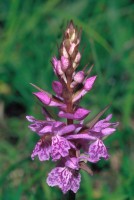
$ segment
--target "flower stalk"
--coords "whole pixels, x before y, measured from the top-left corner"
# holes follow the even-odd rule
[[[31,116],[27,116],[27,120],[32,123],[28,127],[39,135],[40,139],[35,146],[31,156],[33,160],[37,156],[41,162],[48,160],[51,158],[53,162],[58,162],[57,166],[48,174],[47,183],[50,187],[57,186],[62,190],[63,194],[69,193],[69,200],[75,200],[75,196],[80,186],[81,178],[80,169],[85,171],[90,175],[94,175],[87,162],[96,163],[102,158],[106,160],[109,158],[108,150],[103,141],[105,137],[110,135],[115,132],[118,122],[114,123],[110,121],[113,115],[109,114],[105,119],[100,119],[108,108],[108,106],[93,119],[85,125],[84,119],[88,116],[91,111],[80,106],[80,100],[91,90],[96,79],[96,76],[89,77],[90,74],[93,67],[86,71],[86,67],[84,67],[82,71],[78,71],[77,69],[80,63],[81,58],[81,54],[79,50],[79,46],[81,38],[81,29],[80,32],[71,20],[65,31],[64,36],[59,49],[59,58],[53,57],[52,62],[54,72],[58,79],[52,83],[52,87],[55,94],[51,94],[32,84],[39,91],[32,93],[43,103],[43,109],[42,111],[45,118],[44,120],[38,120]],[[58,113],[59,121],[54,119],[53,118],[46,108],[46,106],[53,106],[58,107],[59,111]]]

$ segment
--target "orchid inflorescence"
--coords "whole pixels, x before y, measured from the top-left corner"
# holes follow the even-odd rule
[[[100,118],[108,108],[107,107],[103,110],[93,119],[85,125],[84,120],[91,111],[80,106],[79,103],[82,97],[91,90],[97,76],[88,77],[92,69],[92,66],[87,72],[86,67],[80,71],[76,71],[81,59],[81,54],[78,49],[81,38],[81,30],[79,31],[74,25],[72,21],[70,21],[65,31],[63,40],[59,49],[60,58],[53,57],[52,62],[54,72],[58,79],[58,81],[53,81],[52,86],[55,96],[49,93],[32,84],[35,88],[40,91],[33,93],[44,105],[42,111],[45,117],[45,120],[38,120],[31,116],[27,116],[27,120],[31,122],[29,128],[40,136],[40,139],[37,143],[31,155],[33,160],[36,155],[40,161],[45,161],[51,158],[53,162],[58,162],[56,167],[48,174],[47,183],[50,186],[57,186],[65,193],[71,189],[75,194],[80,186],[81,177],[80,170],[82,169],[93,175],[92,171],[87,164],[87,161],[94,163],[98,162],[101,158],[108,159],[109,157],[107,147],[103,144],[103,139],[107,136],[115,132],[118,122],[114,123],[110,122],[112,114],[108,115],[105,119],[100,120]],[[54,106],[59,108],[58,117],[67,119],[66,122],[55,120],[46,108],[46,106]]]

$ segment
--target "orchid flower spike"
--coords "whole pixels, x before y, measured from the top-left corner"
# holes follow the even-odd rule
[[[79,50],[79,46],[81,39],[81,30],[78,29],[71,20],[65,31],[63,39],[60,46],[59,56],[57,59],[54,55],[52,59],[53,70],[58,79],[58,80],[53,81],[52,86],[54,94],[52,94],[34,85],[33,85],[38,91],[33,93],[43,105],[43,109],[44,119],[42,120],[37,119],[32,116],[26,116],[27,120],[31,123],[29,127],[32,131],[37,133],[40,139],[38,140],[31,155],[32,160],[36,157],[42,162],[51,159],[51,162],[58,162],[57,166],[48,174],[47,183],[50,187],[57,186],[61,189],[64,194],[71,190],[74,194],[77,192],[80,186],[81,178],[80,171],[84,170],[90,175],[94,174],[86,162],[95,163],[102,159],[102,158],[106,160],[109,158],[108,149],[104,143],[104,139],[115,132],[119,122],[111,122],[112,114],[103,119],[100,119],[101,117],[108,108],[108,106],[93,119],[87,123],[84,122],[85,118],[89,115],[91,111],[80,106],[80,101],[92,88],[96,79],[96,76],[88,77],[91,70],[86,71],[85,69],[78,71],[77,69],[80,63],[81,58],[81,54]],[[57,107],[59,111],[57,114],[59,121],[55,120],[45,107],[48,106]]]

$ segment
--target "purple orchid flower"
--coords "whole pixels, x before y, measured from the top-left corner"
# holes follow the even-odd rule
[[[31,116],[27,116],[27,118],[30,122],[34,122],[29,127],[31,130],[37,132],[38,135],[42,137],[41,138],[36,145],[31,156],[33,160],[35,156],[38,156],[39,160],[42,161],[49,160],[51,155],[52,158],[54,162],[62,157],[65,157],[69,155],[69,151],[71,148],[75,148],[75,146],[67,139],[66,138],[68,134],[71,136],[69,133],[76,131],[74,130],[80,125],[74,124],[66,125],[65,123],[52,120],[53,121],[43,121],[37,120],[33,117]]]
[[[65,162],[61,164],[64,166],[58,166],[51,171],[48,175],[47,181],[48,185],[54,187],[52,186],[57,186],[65,193],[70,190],[71,190],[75,193],[77,192],[80,186],[81,176],[79,172],[79,166],[78,159],[75,157],[70,158],[68,157],[66,161],[62,161]]]

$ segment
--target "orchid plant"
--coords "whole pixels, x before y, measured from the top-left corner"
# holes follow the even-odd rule
[[[105,137],[110,135],[115,132],[118,122],[115,123],[111,122],[112,114],[108,115],[105,119],[100,119],[101,117],[108,108],[108,106],[97,115],[88,123],[84,123],[84,120],[91,111],[79,105],[82,98],[85,94],[91,90],[96,79],[96,76],[89,77],[92,67],[87,71],[85,66],[84,69],[80,71],[76,71],[76,70],[80,63],[81,58],[81,54],[79,50],[79,46],[81,38],[81,30],[78,30],[72,21],[70,21],[66,28],[62,42],[59,49],[59,58],[53,57],[52,62],[54,72],[58,79],[52,83],[52,87],[55,94],[52,95],[46,91],[32,84],[39,92],[32,93],[43,103],[42,111],[45,118],[44,120],[40,120],[36,119],[32,116],[26,116],[27,120],[32,123],[29,126],[30,129],[38,134],[40,138],[33,151],[31,157],[33,159],[37,156],[41,162],[51,159],[52,161],[56,163],[56,167],[49,172],[47,179],[47,184],[52,187],[57,185],[65,195],[69,190],[69,199],[75,199],[75,195],[80,187],[81,177],[80,170],[84,170],[91,175],[93,174],[92,170],[88,167],[87,162],[96,163],[102,158],[107,160],[109,157],[108,150],[103,141]],[[59,111],[58,113],[59,121],[55,120],[46,108],[46,106],[53,106],[57,107]]]

